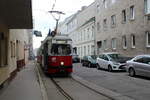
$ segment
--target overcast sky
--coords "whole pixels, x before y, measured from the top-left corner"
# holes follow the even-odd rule
[[[33,39],[33,43],[34,41],[33,46],[34,48],[38,48],[40,45],[40,41],[44,39],[48,32],[49,28],[54,29],[56,21],[55,23],[55,21],[51,15],[51,14],[47,12],[52,10],[52,5],[54,4],[55,0],[32,0],[33,16],[34,29],[38,30],[42,32],[43,37],[35,37],[34,35]],[[95,1],[93,0],[56,0],[56,4],[55,5],[54,10],[61,11],[65,13],[66,14],[61,16],[61,21],[65,19],[67,17],[81,9],[81,7],[86,5],[87,6],[91,4],[91,3]]]

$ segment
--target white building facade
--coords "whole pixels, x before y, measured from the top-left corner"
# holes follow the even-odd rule
[[[78,54],[82,59],[83,56],[90,55],[94,55],[95,53],[95,2],[93,3],[87,7],[85,6],[83,6],[81,10],[76,13],[72,19],[68,22],[67,27],[69,36],[72,38],[73,42],[73,47],[74,53]]]

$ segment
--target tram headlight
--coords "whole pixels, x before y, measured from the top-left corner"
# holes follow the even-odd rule
[[[64,64],[64,62],[59,63],[61,64],[62,67]]]

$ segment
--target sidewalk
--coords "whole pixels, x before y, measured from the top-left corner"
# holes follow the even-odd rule
[[[13,80],[12,81],[8,86],[8,87],[3,90],[2,89],[2,93],[0,93],[0,100],[42,100],[42,96],[37,76],[35,66],[33,61],[31,61],[25,66],[24,70],[23,68],[20,72],[19,71],[15,79]]]

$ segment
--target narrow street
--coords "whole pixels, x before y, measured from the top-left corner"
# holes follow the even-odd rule
[[[92,90],[79,83],[70,77],[63,76],[59,77],[61,76],[57,76],[55,77],[54,75],[53,79],[61,88],[62,89],[61,91],[60,88],[59,88],[54,84],[56,83],[53,83],[50,76],[45,76],[41,70],[42,69],[38,69],[40,70],[40,72],[45,88],[47,89],[45,89],[47,93],[48,99],[48,100],[52,99],[50,100],[112,100],[112,98],[108,97],[107,97]],[[63,91],[67,93],[71,99],[66,98],[66,96],[64,96],[64,92],[62,95],[62,90],[63,90]]]
[[[78,63],[76,64],[74,64],[74,70],[73,75],[76,75],[87,81],[95,84],[101,87],[103,87],[110,90],[121,94],[127,96],[136,100],[149,100],[150,96],[150,80],[149,78],[139,77],[132,77],[128,76],[128,73],[124,72],[110,72],[103,70],[97,70],[96,68],[92,68],[82,67],[82,65]]]

